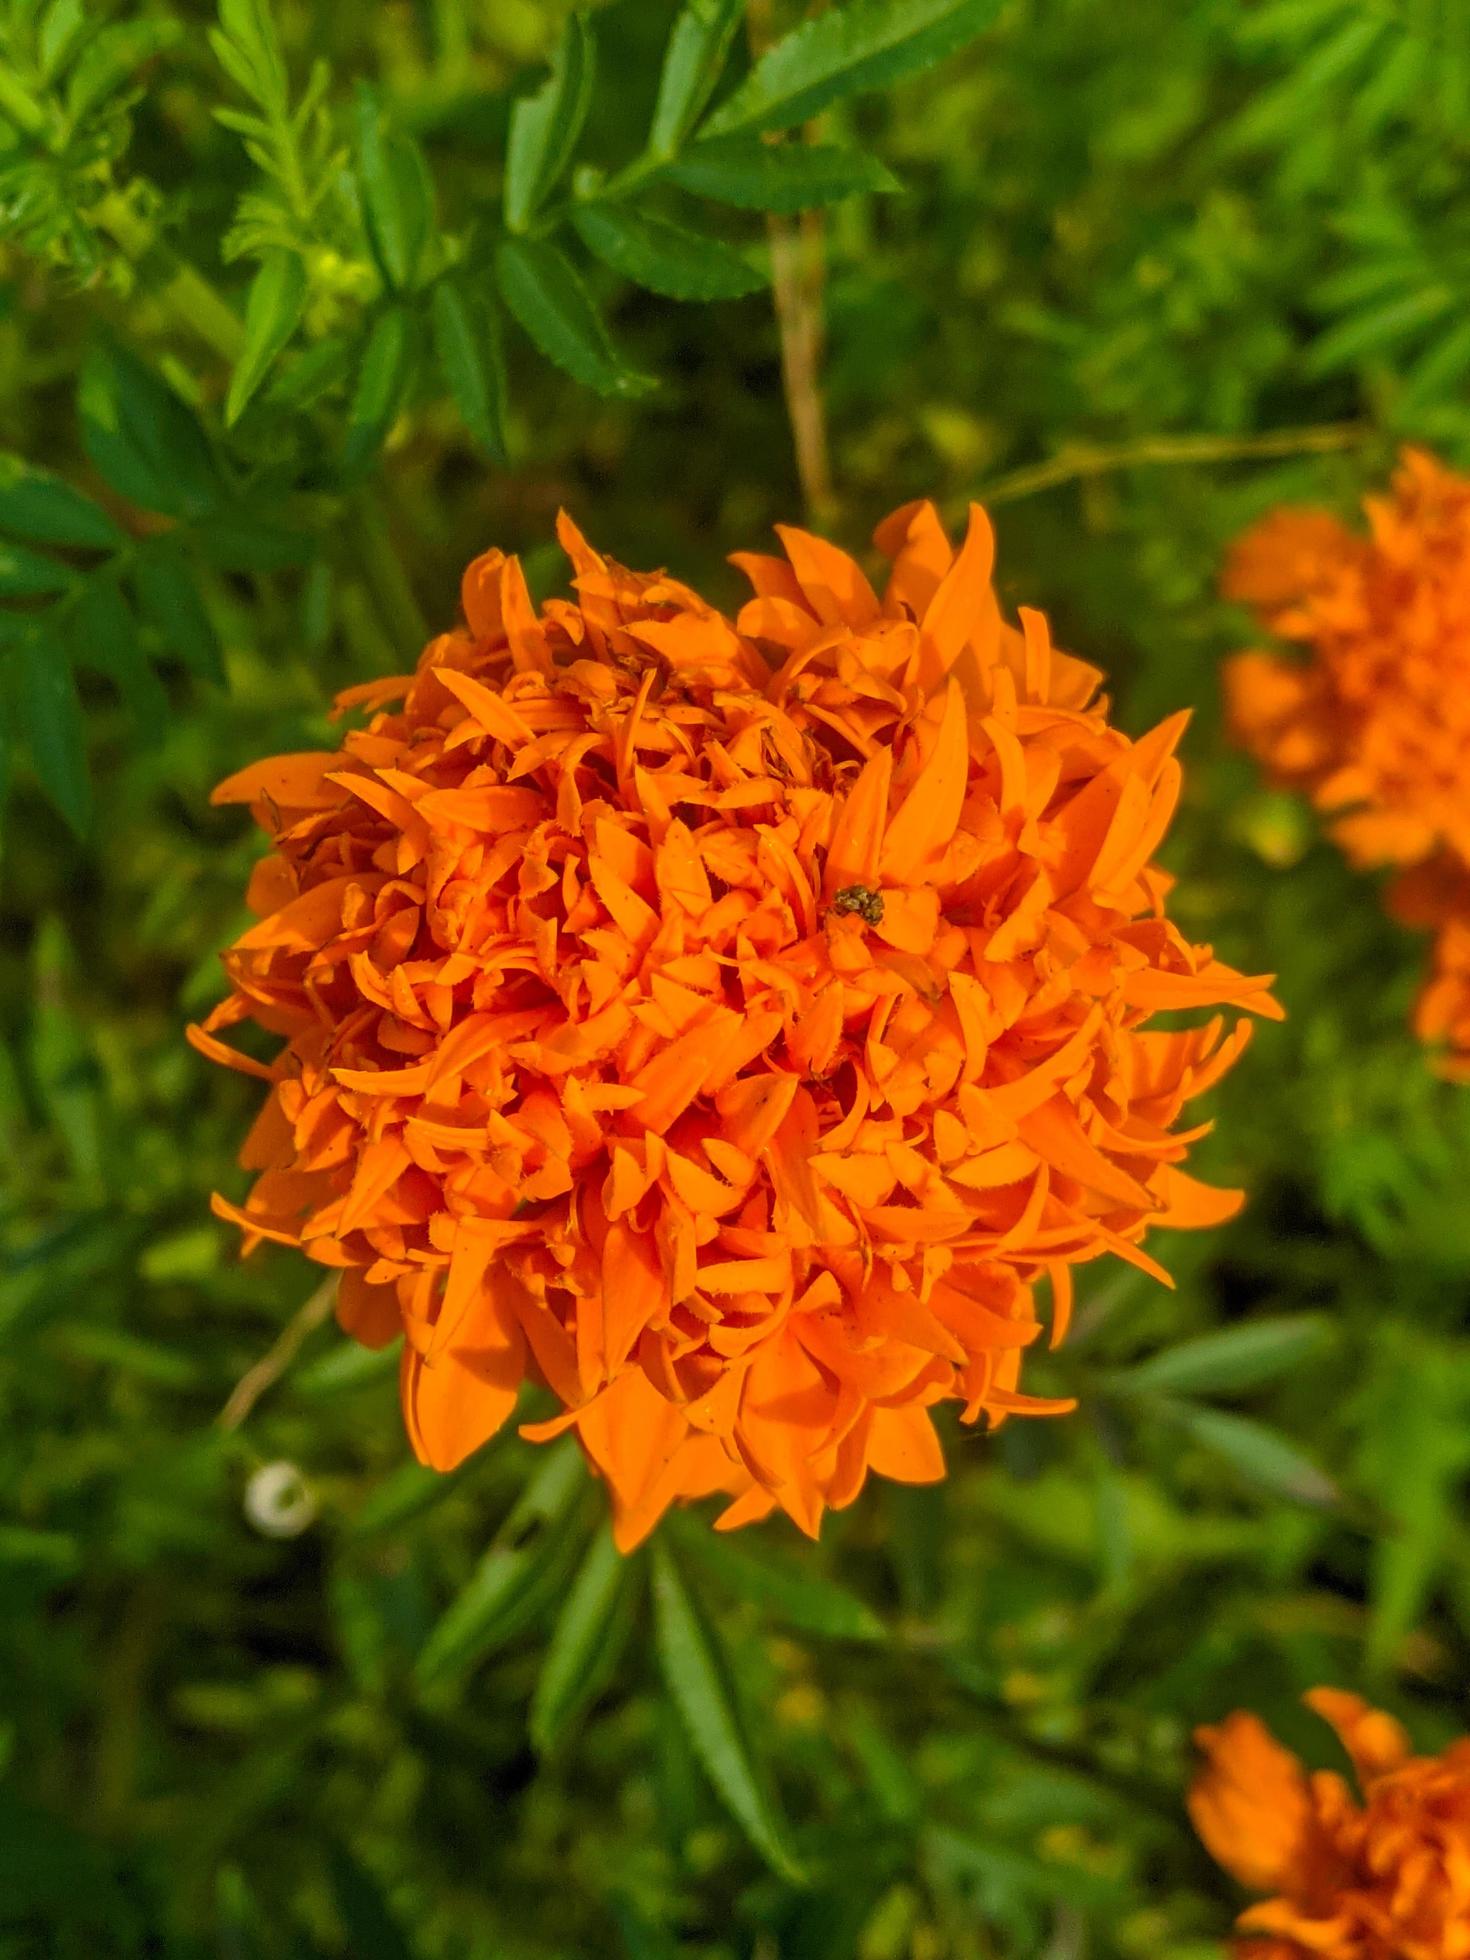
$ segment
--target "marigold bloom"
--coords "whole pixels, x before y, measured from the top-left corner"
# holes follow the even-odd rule
[[[1336,1772],[1310,1772],[1250,1713],[1238,1712],[1196,1734],[1205,1759],[1188,1800],[1193,1821],[1210,1854],[1249,1890],[1274,1895],[1244,1910],[1232,1951],[1238,1960],[1466,1960],[1470,1953],[1470,1737],[1460,1739],[1437,1758],[1414,1757],[1400,1724],[1348,1692],[1318,1687],[1304,1701],[1335,1730],[1354,1768],[1360,1795]]]
[[[1430,867],[1428,883],[1411,901],[1419,917],[1441,934],[1434,972],[1416,1018],[1423,1037],[1448,1044],[1450,1073],[1470,1076],[1470,982],[1463,944],[1470,922],[1463,895],[1470,872],[1470,483],[1419,451],[1406,450],[1388,497],[1366,499],[1368,535],[1356,534],[1326,512],[1280,510],[1246,533],[1233,550],[1222,582],[1226,595],[1251,606],[1272,633],[1309,651],[1305,661],[1258,650],[1237,655],[1225,668],[1227,707],[1234,730],[1280,784],[1305,791],[1330,818],[1330,833],[1356,866]]]
[[[1140,1243],[1150,1225],[1211,1225],[1233,1214],[1240,1195],[1205,1188],[1179,1168],[1199,1130],[1174,1132],[1180,1110],[1234,1062],[1249,1025],[1146,1031],[1155,1011],[1226,1004],[1274,1016],[1266,978],[1243,977],[1185,939],[1164,915],[1169,880],[1151,861],[1179,795],[1181,714],[1136,743],[1108,725],[1096,670],[1053,648],[1038,614],[1004,625],[991,587],[992,533],[978,508],[956,553],[929,504],[910,505],[878,530],[893,569],[881,599],[853,560],[813,535],[783,530],[786,557],[739,556],[756,594],[733,621],[663,574],[633,574],[598,554],[562,519],[577,595],[533,609],[517,560],[491,551],[464,576],[464,626],[430,643],[413,676],[349,691],[338,705],[373,712],[334,752],[281,756],[229,779],[215,801],[250,804],[274,843],[250,885],[256,923],[224,957],[234,990],[192,1039],[272,1085],[242,1161],[259,1175],[243,1208],[217,1198],[219,1215],[342,1270],[339,1319],[361,1341],[404,1340],[401,1382],[407,1429],[422,1460],[448,1469],[498,1430],[528,1374],[553,1390],[565,1413],[522,1432],[541,1440],[570,1426],[611,1488],[618,1542],[636,1544],[673,1500],[725,1491],[725,1527],[784,1509],[805,1532],[856,1496],[869,1472],[914,1482],[944,1474],[930,1409],[954,1400],[966,1421],[1061,1410],[1018,1389],[1022,1352],[1041,1330],[1033,1290],[1049,1277],[1053,1341],[1065,1331],[1071,1266],[1110,1252],[1159,1273]],[[240,1057],[216,1032],[251,1018],[285,1040],[271,1065]]]

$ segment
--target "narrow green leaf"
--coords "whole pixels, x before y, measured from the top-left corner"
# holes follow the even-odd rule
[[[869,89],[886,88],[955,52],[991,25],[1001,0],[850,0],[808,20],[766,51],[737,88],[705,123],[702,134],[711,136],[789,127],[808,119],[831,102]]]
[[[1115,1392],[1142,1393],[1213,1394],[1257,1385],[1290,1372],[1325,1344],[1329,1329],[1321,1315],[1299,1314],[1261,1319],[1206,1334],[1163,1351],[1137,1366],[1108,1373],[1107,1386]]]
[[[131,579],[142,615],[163,647],[191,671],[210,681],[223,682],[224,672],[219,646],[189,563],[169,539],[151,540],[131,567]]]
[[[304,266],[298,254],[283,249],[270,252],[262,261],[247,298],[244,331],[244,345],[230,380],[225,413],[226,424],[233,426],[291,338],[302,318],[307,296],[307,280]]]
[[[327,1861],[335,1903],[347,1938],[347,1950],[355,1960],[414,1960],[413,1950],[395,1921],[378,1880],[340,1844],[329,1844]]]
[[[180,37],[183,24],[164,17],[120,22],[103,27],[89,39],[71,71],[65,90],[67,115],[75,125],[124,86],[140,68]]]
[[[205,514],[222,498],[223,486],[206,433],[193,412],[160,377],[119,346],[110,342],[95,349],[84,364],[78,399],[83,446],[91,462],[112,489],[142,507],[179,518],[195,518]]]
[[[401,409],[412,377],[413,353],[412,323],[405,307],[394,305],[379,315],[369,335],[353,399],[342,457],[342,472],[352,478],[371,466]]]
[[[76,47],[88,24],[83,0],[53,0],[43,17],[37,38],[37,44],[43,79],[53,81],[63,70],[69,57]]]
[[[698,1531],[681,1532],[681,1545],[731,1593],[760,1607],[772,1609],[791,1625],[822,1638],[876,1642],[887,1637],[883,1622],[861,1599],[835,1582],[739,1545],[701,1523]]]
[[[57,594],[66,591],[74,582],[74,574],[64,564],[21,546],[0,540],[0,598],[31,598]]]
[[[654,385],[651,380],[624,367],[579,276],[563,252],[550,244],[521,239],[503,241],[495,257],[500,292],[513,316],[544,355],[576,379],[604,395],[625,397],[642,393]]]
[[[533,1620],[558,1597],[570,1573],[580,1539],[578,1523],[587,1486],[586,1468],[574,1443],[552,1449],[505,1522],[471,1580],[430,1631],[416,1660],[415,1675],[423,1686],[470,1667]]]
[[[1269,1427],[1234,1413],[1184,1402],[1167,1402],[1161,1399],[1155,1406],[1184,1428],[1199,1444],[1230,1463],[1248,1479],[1275,1495],[1306,1505],[1325,1507],[1338,1503],[1340,1494],[1334,1481],[1291,1442]]]
[[[557,1618],[531,1703],[530,1732],[537,1753],[548,1754],[578,1715],[588,1706],[612,1671],[631,1626],[629,1561],[618,1551],[606,1527],[596,1535]]]
[[[109,549],[122,542],[123,534],[98,505],[60,478],[9,453],[0,453],[0,529],[33,543],[99,550]]]
[[[573,214],[573,227],[590,251],[627,279],[663,296],[681,300],[708,301],[740,297],[766,285],[766,276],[724,242],[630,209],[593,202],[578,207]]]
[[[22,634],[7,652],[7,660],[14,662],[12,677],[16,712],[20,730],[43,789],[78,837],[85,833],[91,816],[91,795],[87,772],[85,726],[72,670],[61,642],[36,627]]]
[[[722,73],[733,38],[744,15],[744,0],[686,0],[666,45],[648,147],[653,155],[671,159],[701,114]]]
[[[369,241],[387,285],[401,292],[414,286],[434,225],[434,187],[423,152],[415,140],[404,131],[384,128],[381,106],[374,91],[362,84],[358,90],[356,170]]]
[[[714,1787],[751,1842],[772,1869],[790,1882],[802,1882],[802,1875],[785,1844],[782,1825],[754,1755],[739,1707],[728,1657],[712,1625],[686,1584],[666,1543],[653,1545],[656,1641],[662,1674],[691,1746]]]
[[[169,714],[168,695],[142,652],[136,620],[115,578],[103,571],[86,580],[79,589],[67,623],[67,635],[74,665],[107,676],[130,711],[139,735],[149,741],[161,737]]]
[[[701,142],[667,168],[664,174],[685,190],[738,208],[787,213],[836,203],[857,194],[899,191],[901,183],[881,162],[861,151],[794,140],[773,143],[747,136]]]
[[[507,145],[504,188],[504,219],[510,232],[524,231],[569,164],[590,106],[595,60],[595,44],[590,23],[581,13],[569,16],[554,54],[550,74],[537,94],[519,99],[512,107]]]
[[[470,435],[489,458],[504,465],[509,458],[506,434],[506,387],[499,321],[490,301],[445,278],[433,288],[432,323],[436,351],[443,374]]]
[[[1456,295],[1448,285],[1435,285],[1349,317],[1321,336],[1310,348],[1305,365],[1309,374],[1320,375],[1352,364],[1365,356],[1386,352],[1413,336],[1420,328],[1443,317],[1457,307]]]

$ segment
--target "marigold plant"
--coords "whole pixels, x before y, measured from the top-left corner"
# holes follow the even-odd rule
[[[271,1084],[242,1160],[257,1176],[247,1203],[215,1202],[254,1244],[276,1239],[341,1272],[339,1319],[368,1345],[404,1338],[401,1381],[405,1423],[422,1460],[449,1469],[503,1425],[528,1375],[552,1390],[564,1412],[522,1432],[540,1440],[572,1427],[611,1489],[619,1544],[632,1547],[674,1500],[725,1492],[725,1527],[784,1509],[806,1533],[856,1497],[868,1473],[917,1482],[944,1474],[931,1409],[951,1400],[967,1422],[1066,1409],[1020,1391],[1021,1354],[1038,1336],[1037,1282],[1050,1281],[1052,1342],[1066,1330],[1073,1266],[1109,1252],[1164,1277],[1141,1243],[1152,1225],[1212,1226],[1239,1204],[1180,1168],[1200,1129],[1174,1130],[1180,1111],[1235,1061],[1250,1026],[1216,1015],[1186,1032],[1148,1029],[1155,1012],[1226,1005],[1274,1016],[1267,978],[1242,976],[1184,937],[1165,915],[1170,880],[1152,861],[1179,796],[1181,713],[1136,742],[1109,724],[1096,670],[1054,648],[1038,613],[1005,625],[992,588],[992,530],[978,507],[957,553],[928,503],[899,509],[876,533],[892,568],[881,598],[854,560],[812,534],[784,529],[785,557],[736,556],[756,593],[733,621],[664,573],[634,574],[597,553],[562,519],[577,597],[533,606],[517,560],[492,550],[464,576],[463,626],[431,642],[413,675],[348,691],[338,708],[371,712],[334,752],[278,756],[222,783],[215,801],[249,804],[272,841],[248,894],[259,920],[225,956],[233,991],[192,1038],[205,1053]],[[251,1060],[218,1036],[248,1018],[285,1042],[274,1062]]]
[[[1305,1697],[1307,1705],[1333,1727],[1354,1767],[1359,1794],[1335,1771],[1308,1772],[1251,1712],[1238,1712],[1196,1734],[1205,1759],[1190,1796],[1191,1816],[1208,1851],[1248,1889],[1273,1896],[1244,1910],[1232,1951],[1238,1960],[1464,1960],[1470,1953],[1470,1737],[1459,1739],[1437,1758],[1416,1757],[1400,1724],[1354,1695],[1322,1686]]]
[[[1357,534],[1323,511],[1279,510],[1243,536],[1230,556],[1223,582],[1226,595],[1250,605],[1273,634],[1308,651],[1305,661],[1261,650],[1239,654],[1226,667],[1227,704],[1234,730],[1280,784],[1305,791],[1330,818],[1330,833],[1356,866],[1413,868],[1390,893],[1391,910],[1437,934],[1431,977],[1420,998],[1415,1025],[1424,1039],[1445,1045],[1447,1074],[1470,1079],[1470,623],[1470,483],[1420,451],[1406,450],[1388,496],[1367,499],[1368,535]]]

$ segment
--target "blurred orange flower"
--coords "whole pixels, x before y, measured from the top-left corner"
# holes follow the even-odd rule
[[[1359,1794],[1335,1771],[1308,1772],[1251,1713],[1238,1712],[1196,1734],[1205,1759],[1189,1798],[1193,1822],[1209,1852],[1249,1890],[1273,1895],[1240,1914],[1235,1960],[1466,1960],[1470,1953],[1470,1737],[1460,1739],[1437,1758],[1414,1757],[1400,1724],[1348,1692],[1318,1687],[1305,1703],[1333,1727],[1353,1765]]]
[[[338,708],[372,711],[336,752],[278,756],[224,782],[215,801],[250,804],[273,843],[250,884],[256,923],[224,957],[234,991],[191,1037],[204,1052],[271,1084],[242,1159],[258,1175],[246,1204],[215,1203],[255,1243],[274,1238],[341,1269],[341,1324],[370,1345],[405,1335],[400,1385],[408,1432],[422,1460],[449,1469],[501,1427],[528,1376],[551,1388],[564,1413],[522,1432],[540,1440],[571,1426],[612,1492],[618,1543],[635,1545],[673,1500],[726,1492],[725,1527],[784,1509],[805,1532],[855,1498],[869,1472],[913,1482],[944,1474],[930,1409],[953,1400],[966,1421],[1064,1410],[1020,1392],[1021,1354],[1040,1332],[1034,1285],[1050,1280],[1052,1341],[1066,1329],[1072,1266],[1110,1252],[1164,1278],[1140,1243],[1151,1225],[1208,1226],[1232,1215],[1240,1195],[1204,1188],[1179,1167],[1200,1131],[1171,1126],[1240,1053],[1248,1024],[1147,1031],[1155,1011],[1227,1005],[1275,1016],[1266,978],[1241,976],[1186,940],[1164,914],[1169,880],[1151,861],[1179,796],[1181,714],[1136,743],[1108,725],[1096,670],[1053,648],[1038,614],[1004,625],[993,592],[991,527],[978,507],[957,553],[928,503],[898,510],[876,535],[893,568],[881,598],[853,560],[814,535],[784,529],[785,557],[738,556],[756,594],[733,621],[668,576],[625,571],[560,522],[577,596],[533,607],[517,560],[491,551],[464,576],[464,626],[430,643],[413,676],[348,691]],[[269,1064],[241,1056],[218,1033],[249,1018],[285,1041]]]
[[[1470,1078],[1470,967],[1464,942],[1470,926],[1470,483],[1420,451],[1405,450],[1389,496],[1367,499],[1368,535],[1359,535],[1322,511],[1279,510],[1241,537],[1229,558],[1222,583],[1225,594],[1252,607],[1272,634],[1310,650],[1305,661],[1265,651],[1244,652],[1228,663],[1224,680],[1233,730],[1280,784],[1303,790],[1331,817],[1330,833],[1356,866],[1424,867],[1408,892],[1389,897],[1392,908],[1439,933],[1434,975],[1417,1010],[1419,1032],[1448,1048],[1447,1073]]]

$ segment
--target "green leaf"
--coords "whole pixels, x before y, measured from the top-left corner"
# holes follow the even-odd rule
[[[581,1454],[573,1443],[552,1449],[507,1519],[472,1578],[429,1633],[415,1663],[415,1676],[422,1686],[460,1672],[480,1660],[536,1618],[562,1592],[578,1547],[581,1502],[587,1491],[587,1474]]]
[[[142,652],[135,618],[114,576],[99,572],[81,584],[66,627],[74,665],[105,675],[113,684],[130,711],[139,734],[152,741],[161,736],[170,710],[167,693]]]
[[[1298,1314],[1265,1318],[1210,1333],[1165,1350],[1137,1366],[1108,1373],[1106,1384],[1114,1392],[1140,1393],[1212,1394],[1250,1387],[1289,1373],[1325,1344],[1330,1329],[1321,1315]]]
[[[808,119],[831,102],[867,90],[889,87],[957,51],[991,25],[1001,0],[850,0],[809,20],[766,51],[737,88],[705,123],[702,134],[711,136],[788,127]]]
[[[539,1755],[549,1753],[579,1714],[590,1704],[613,1670],[631,1627],[630,1563],[617,1549],[606,1527],[596,1535],[557,1618],[531,1703],[530,1724],[531,1739]]]
[[[504,211],[507,228],[514,233],[524,231],[569,164],[590,106],[595,60],[595,44],[590,23],[581,13],[569,16],[554,54],[549,78],[535,95],[519,99],[511,110],[504,181]]]
[[[181,23],[165,18],[131,20],[106,26],[92,36],[70,72],[65,92],[67,115],[74,124],[82,121],[98,106],[121,89],[135,71],[177,40],[183,31]]]
[[[604,395],[625,397],[642,393],[654,385],[651,380],[624,367],[579,276],[563,252],[550,244],[521,239],[504,240],[495,255],[499,289],[511,313],[543,354],[575,379]]]
[[[738,1703],[730,1662],[712,1624],[687,1586],[666,1543],[653,1545],[656,1642],[662,1674],[691,1746],[714,1787],[751,1842],[773,1870],[790,1882],[802,1883],[802,1875],[785,1845],[782,1823],[758,1765]]]
[[[414,1960],[413,1951],[395,1921],[377,1879],[340,1844],[329,1844],[327,1861],[336,1907],[348,1940],[346,1948],[355,1960]]]
[[[744,15],[745,0],[687,0],[673,27],[665,49],[657,99],[648,142],[651,154],[671,159],[702,112],[724,68],[732,40]]]
[[[226,426],[233,426],[292,337],[303,315],[307,294],[306,268],[296,253],[281,249],[270,252],[262,261],[247,298],[244,331],[244,345],[231,377],[225,411]]]
[[[499,323],[493,303],[445,278],[435,286],[432,301],[432,327],[439,364],[467,430],[485,454],[502,465],[509,459],[506,431],[506,385]]]
[[[131,579],[143,618],[157,636],[163,647],[193,672],[213,682],[223,682],[224,672],[218,641],[198,589],[192,569],[176,545],[167,540],[153,540],[140,552],[131,569]]]
[[[51,595],[66,591],[74,582],[74,575],[68,567],[55,560],[17,545],[0,540],[0,598],[27,598]]]
[[[574,209],[573,226],[587,248],[624,277],[656,293],[679,300],[706,301],[739,297],[765,286],[766,276],[727,244],[663,220],[620,207],[593,202]]]
[[[1305,365],[1307,373],[1317,376],[1352,364],[1365,356],[1387,351],[1459,306],[1455,292],[1447,285],[1436,285],[1348,318],[1322,336],[1310,348]]]
[[[196,518],[210,511],[223,495],[223,486],[206,433],[192,411],[161,378],[116,344],[106,343],[94,350],[83,367],[78,400],[83,446],[89,459],[110,487],[139,506],[179,518]]]
[[[37,38],[41,73],[44,80],[53,81],[62,71],[88,25],[83,0],[53,0],[42,19]]]
[[[296,567],[309,562],[313,553],[312,539],[300,530],[261,521],[246,509],[235,508],[223,511],[193,527],[193,539],[200,553],[210,562],[225,570],[267,574]]]
[[[1118,1910],[1127,1895],[1119,1879],[1101,1875],[1078,1864],[1049,1859],[998,1842],[971,1837],[934,1823],[922,1833],[921,1854],[925,1864],[936,1863],[946,1872],[980,1879],[1006,1891],[1017,1891],[1041,1900],[1066,1902],[1084,1910]]]
[[[342,470],[347,477],[358,476],[373,463],[403,405],[412,376],[414,350],[411,318],[404,307],[395,304],[379,315],[369,335],[350,412],[348,429],[342,455]]]
[[[775,143],[747,136],[701,142],[662,173],[685,190],[738,208],[787,213],[832,204],[856,195],[900,190],[901,183],[880,161],[858,150],[791,140]]]
[[[838,1584],[795,1565],[748,1550],[702,1524],[698,1531],[680,1532],[681,1545],[730,1592],[758,1606],[772,1609],[791,1625],[821,1638],[878,1642],[886,1637],[885,1625],[861,1599]]]
[[[33,543],[99,550],[110,549],[123,541],[123,534],[99,506],[60,478],[9,453],[0,453],[0,529]]]
[[[1161,1401],[1154,1406],[1186,1430],[1200,1445],[1232,1464],[1243,1476],[1271,1493],[1301,1504],[1323,1507],[1336,1504],[1341,1497],[1335,1482],[1291,1442],[1269,1427],[1231,1412],[1180,1402]]]
[[[8,651],[18,724],[42,787],[78,837],[85,833],[91,817],[91,796],[87,773],[85,727],[73,671],[60,641],[37,627],[22,633]]]
[[[386,283],[395,290],[408,290],[414,285],[434,226],[434,187],[423,152],[411,136],[401,130],[385,130],[378,97],[368,86],[360,85],[357,100],[358,134],[356,168],[368,238]]]

